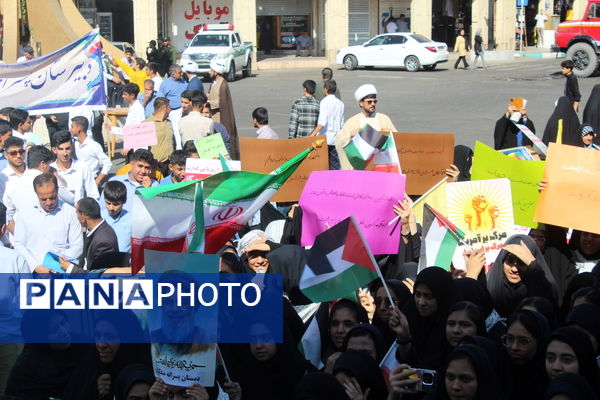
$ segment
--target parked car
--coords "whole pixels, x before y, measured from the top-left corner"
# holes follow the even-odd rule
[[[127,42],[112,42],[112,44],[120,50],[124,52],[126,48],[128,48],[135,49],[133,45]]]
[[[433,70],[437,65],[448,61],[448,51],[446,43],[435,42],[425,36],[414,33],[390,33],[376,36],[364,44],[340,49],[337,53],[336,63],[344,65],[346,70],[352,70],[358,67],[402,67],[411,72],[417,71],[422,67],[427,70]]]
[[[199,74],[208,75],[210,68],[210,63],[214,58],[222,60],[226,66],[224,77],[230,82],[235,80],[236,72],[241,71],[243,77],[247,77],[251,75],[252,67],[252,58],[253,46],[251,42],[242,42],[240,33],[236,30],[234,30],[232,25],[220,24],[206,24],[201,31],[196,34],[189,45],[182,54],[180,62],[184,64],[191,61],[197,63]]]

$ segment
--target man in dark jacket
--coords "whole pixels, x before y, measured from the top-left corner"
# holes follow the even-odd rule
[[[100,207],[97,201],[90,197],[86,197],[79,200],[76,205],[76,211],[77,217],[82,226],[85,230],[83,252],[79,260],[79,266],[65,265],[61,261],[61,266],[68,272],[83,272],[83,270],[89,270],[97,258],[104,254],[119,251],[118,240],[113,228],[105,222],[101,215]]]

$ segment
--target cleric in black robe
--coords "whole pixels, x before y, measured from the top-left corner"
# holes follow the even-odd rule
[[[574,146],[580,146],[581,140],[579,133],[579,129],[580,123],[577,114],[574,110],[571,102],[568,97],[563,96],[558,99],[557,104],[545,127],[544,134],[542,139],[543,143],[547,145],[551,142],[558,142],[558,134],[560,129],[562,138],[561,143]]]

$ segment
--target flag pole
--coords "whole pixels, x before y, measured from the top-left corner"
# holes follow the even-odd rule
[[[359,225],[354,217],[355,216],[350,216],[352,223],[357,227],[357,231],[367,250],[370,259],[373,264],[376,268],[377,275],[381,280],[384,289],[391,305],[391,306],[395,308],[395,304],[392,297],[388,286],[387,285],[379,267],[372,253],[369,245],[363,235]]]
[[[306,157],[309,153],[318,148],[322,147],[325,142],[325,139],[318,139],[310,145],[310,147],[306,149],[294,157],[271,172],[269,173],[272,175],[276,175],[286,170],[289,165],[295,164],[298,160]]]

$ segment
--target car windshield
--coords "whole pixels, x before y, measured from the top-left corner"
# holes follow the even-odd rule
[[[411,34],[410,36],[415,40],[420,43],[432,42],[431,41],[431,39],[419,34]]]
[[[229,35],[219,34],[208,34],[204,35],[199,35],[194,38],[190,45],[191,46],[206,46],[229,47]]]

